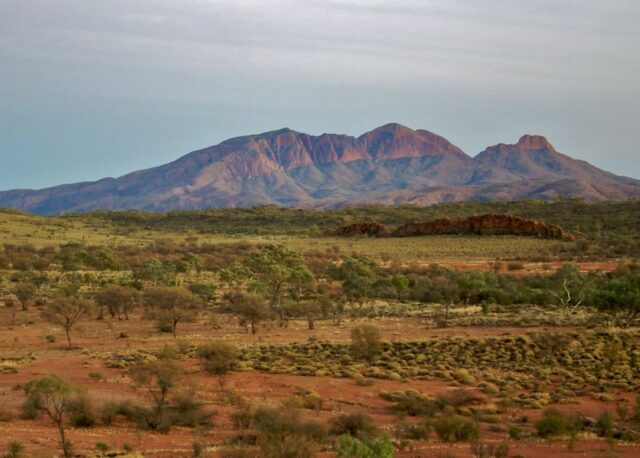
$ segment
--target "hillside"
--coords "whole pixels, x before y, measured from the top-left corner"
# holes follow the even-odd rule
[[[134,209],[153,211],[226,207],[243,207],[268,204],[312,208],[326,208],[372,204],[398,205],[408,203],[418,205],[467,200],[552,199],[558,197],[581,197],[593,201],[623,200],[640,196],[640,181],[612,174],[558,152],[544,137],[526,135],[513,145],[501,144],[490,147],[473,158],[444,138],[425,130],[413,130],[398,124],[388,124],[357,137],[329,134],[314,136],[286,129],[230,139],[217,145],[190,153],[169,164],[128,174],[119,178],[106,178],[98,181],[63,185],[39,190],[13,190],[0,192],[0,207],[15,208],[43,214],[91,211],[101,209],[117,210]]]

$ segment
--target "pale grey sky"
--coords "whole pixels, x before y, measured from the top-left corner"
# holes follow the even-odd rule
[[[636,0],[284,0],[266,1],[244,0],[0,0],[0,189],[34,187],[113,176],[171,161],[192,150],[215,144],[229,137],[287,127],[313,134],[331,132],[357,135],[391,121],[440,133],[472,156],[491,144],[516,141],[522,133],[544,134],[560,151],[620,174],[640,178],[640,26],[640,1]]]

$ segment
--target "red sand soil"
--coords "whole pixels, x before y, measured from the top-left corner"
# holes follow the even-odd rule
[[[0,407],[14,413],[15,418],[7,422],[0,422],[0,452],[4,451],[10,441],[20,441],[25,445],[27,453],[59,453],[57,430],[44,416],[36,421],[18,419],[17,413],[25,397],[19,384],[53,373],[87,389],[96,404],[111,399],[132,399],[138,402],[147,400],[145,393],[133,390],[125,370],[105,368],[103,352],[129,348],[156,348],[175,341],[165,334],[158,334],[150,323],[135,315],[130,321],[89,321],[73,336],[76,349],[67,350],[61,330],[43,322],[36,309],[18,313],[18,326],[0,326],[0,356],[33,354],[37,360],[20,365],[17,373],[0,374]],[[309,417],[325,422],[342,413],[365,412],[373,416],[382,429],[394,437],[393,425],[399,421],[388,409],[389,404],[378,396],[381,391],[414,389],[435,396],[454,387],[446,381],[401,381],[375,380],[372,386],[360,386],[350,379],[280,375],[252,371],[230,375],[226,386],[235,390],[255,405],[276,403],[293,396],[302,389],[316,392],[325,400],[323,410],[318,413],[309,412]],[[205,375],[193,359],[183,363],[188,374],[188,382],[194,386],[209,409],[216,411],[213,428],[204,435],[197,435],[192,429],[176,427],[167,434],[138,431],[131,422],[120,420],[110,427],[99,426],[89,429],[70,428],[68,436],[78,451],[94,451],[96,442],[104,442],[116,448],[128,443],[137,451],[149,457],[187,457],[192,455],[192,443],[199,440],[209,448],[206,456],[217,456],[216,448],[238,432],[233,429],[229,416],[234,408],[220,402],[217,378]],[[286,330],[275,326],[260,331],[256,336],[246,334],[232,321],[221,318],[222,330],[205,323],[187,323],[178,326],[179,338],[191,343],[201,343],[209,339],[224,338],[233,342],[274,342],[305,341],[310,337],[347,342],[349,330],[353,323],[348,321],[337,327],[328,322],[319,322],[316,330],[310,332],[302,321],[292,322]],[[558,328],[533,328],[501,327],[427,329],[419,319],[379,319],[374,322],[382,328],[384,339],[425,339],[438,336],[470,337],[552,331],[559,332]],[[494,433],[483,423],[482,440],[509,444],[511,456],[521,454],[527,458],[554,457],[606,456],[607,442],[600,440],[580,441],[572,453],[563,441],[510,441],[505,433]],[[397,453],[397,457],[438,457],[451,453],[457,457],[472,457],[468,444],[444,444],[434,440],[415,444],[413,449]],[[564,403],[555,407],[568,411],[579,411],[594,418],[605,410],[615,411],[615,406],[588,398],[577,398],[574,403]],[[513,416],[527,415],[529,426],[542,414],[541,410],[511,409],[502,415],[504,426]],[[640,444],[618,444],[614,445],[618,457],[640,457]],[[7,323],[10,318],[9,311],[3,307],[0,311],[0,322]],[[623,396],[633,401],[630,393],[609,393],[614,400]],[[56,343],[48,343],[45,338],[49,333],[57,337]],[[88,375],[98,371],[102,376],[101,380],[94,380]],[[129,338],[119,339],[118,333],[128,332]]]

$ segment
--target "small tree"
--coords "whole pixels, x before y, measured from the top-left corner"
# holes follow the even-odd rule
[[[190,321],[194,320],[202,304],[201,300],[188,289],[180,287],[160,287],[147,289],[144,294],[144,300],[151,313],[159,323],[161,325],[165,323],[169,325],[174,339],[177,334],[177,325],[181,322]]]
[[[60,297],[48,304],[43,313],[43,317],[48,321],[63,327],[68,341],[68,347],[71,348],[71,332],[78,322],[91,313],[94,306],[93,302],[85,299],[75,298]]]
[[[159,360],[141,362],[130,368],[129,373],[133,383],[134,388],[146,390],[153,400],[154,406],[151,412],[147,413],[143,412],[141,414],[145,416],[144,420],[150,428],[155,429],[168,430],[171,423],[168,407],[168,396],[178,385],[183,372],[179,365],[174,361],[170,359],[157,359]]]
[[[374,283],[376,278],[374,261],[365,257],[358,257],[354,258],[343,258],[342,263],[338,265],[334,264],[330,265],[327,270],[328,275],[331,279],[341,281],[343,293],[350,302],[365,303],[371,295]]]
[[[106,308],[112,317],[116,317],[120,318],[121,314],[128,320],[129,314],[139,302],[140,298],[139,292],[135,288],[116,285],[105,285],[96,293],[94,298],[98,308],[98,319],[102,319],[104,308]]]
[[[229,296],[230,309],[233,314],[238,317],[241,325],[249,324],[251,329],[252,334],[256,334],[256,328],[258,323],[270,317],[270,311],[262,296],[255,294],[244,294],[240,293]]]
[[[292,304],[297,314],[305,318],[307,322],[308,329],[312,331],[315,327],[315,320],[322,315],[322,309],[321,304],[316,300],[312,299],[310,300],[306,300],[298,303]]]
[[[268,300],[273,311],[277,313],[281,325],[285,322],[284,305],[285,298],[301,296],[303,291],[313,279],[313,275],[306,266],[301,255],[282,246],[270,245],[263,248],[260,252],[249,255],[244,264],[252,281],[250,287],[253,291],[263,294]]]
[[[67,457],[71,456],[71,444],[67,441],[65,433],[65,422],[71,405],[79,389],[56,375],[50,375],[38,380],[34,380],[26,384],[25,391],[27,395],[26,406],[39,412],[45,413],[57,426],[60,436],[64,456]]]
[[[35,298],[37,288],[33,283],[29,282],[22,282],[17,284],[14,288],[14,293],[17,298],[20,302],[23,311],[27,311],[29,303]]]
[[[224,387],[227,374],[237,366],[238,360],[238,354],[235,346],[224,342],[219,341],[206,344],[199,349],[199,355],[204,361],[203,366],[205,371],[218,377],[219,384],[221,391]]]
[[[359,359],[371,360],[381,352],[382,346],[380,331],[378,327],[369,324],[365,324],[351,328],[351,350],[354,356]]]
[[[587,296],[587,289],[588,285],[586,276],[577,269],[577,267],[571,264],[566,264],[556,271],[550,278],[553,286],[549,293],[557,299],[560,305],[567,311],[573,311],[583,303]]]
[[[626,327],[634,323],[640,313],[640,275],[631,273],[608,279],[598,290],[595,295],[595,302],[599,309],[612,315],[614,319],[619,326]]]

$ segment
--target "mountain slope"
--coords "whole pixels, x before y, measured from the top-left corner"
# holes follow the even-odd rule
[[[640,197],[640,181],[617,176],[557,152],[544,137],[525,135],[514,145],[501,144],[490,147],[473,158],[442,137],[425,130],[413,130],[398,124],[388,124],[357,137],[329,134],[313,136],[286,129],[230,139],[217,145],[190,153],[168,164],[131,173],[116,179],[108,178],[94,182],[70,184],[39,190],[15,190],[0,192],[0,207],[16,208],[44,214],[101,209],[116,210],[134,208],[143,210],[194,209],[198,208],[268,204],[315,207],[354,205],[374,202],[388,204],[411,203],[422,205],[445,201],[531,198],[584,197],[589,199],[612,200]]]

